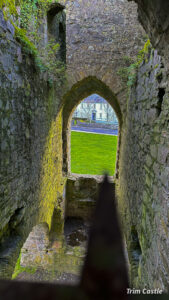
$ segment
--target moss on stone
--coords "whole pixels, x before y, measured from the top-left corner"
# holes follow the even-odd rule
[[[54,209],[58,204],[58,200],[59,196],[63,194],[63,189],[64,187],[62,175],[62,163],[61,159],[62,149],[62,117],[60,112],[57,117],[56,120],[52,122],[51,127],[48,134],[45,147],[45,151],[42,163],[41,179],[40,200],[40,211],[39,222],[41,223],[45,222],[49,225],[49,229],[51,229],[52,219]]]
[[[25,267],[21,266],[21,253],[17,261],[14,272],[12,276],[12,279],[16,279],[19,274],[23,272],[26,272],[30,274],[34,274],[36,272],[36,268],[34,267]]]
[[[5,20],[9,20],[15,28],[15,37],[18,42],[22,45],[23,50],[34,58],[34,62],[37,68],[41,71],[48,71],[49,81],[52,84],[58,77],[63,79],[65,70],[64,63],[60,59],[56,59],[56,55],[59,50],[60,45],[54,41],[50,39],[47,44],[44,44],[42,48],[40,45],[44,38],[42,33],[40,33],[40,28],[44,21],[44,16],[46,16],[49,8],[52,3],[52,0],[20,0],[19,4],[20,8],[19,22],[18,17],[17,6],[14,0],[0,0],[0,9],[3,9],[3,12]]]
[[[150,48],[151,48],[151,44],[149,39],[148,39],[145,44],[142,50],[139,51],[137,56],[134,62],[128,66],[120,68],[117,73],[123,82],[125,82],[129,87],[133,85],[135,83],[137,76],[137,72],[140,65],[143,61],[147,62],[148,60],[148,56],[147,58]],[[131,60],[129,60],[126,62],[131,62]],[[124,60],[126,60],[126,57],[124,57]]]
[[[14,24],[13,24],[15,28],[15,35],[16,39],[20,42],[23,47],[23,49],[28,53],[26,54],[30,54],[34,56],[35,58],[38,54],[38,51],[35,45],[30,40],[26,35],[26,31],[25,30],[18,27]]]
[[[4,16],[6,20],[8,19],[9,15],[15,15],[16,17],[17,13],[15,2],[15,0],[0,0],[0,9],[3,9]]]

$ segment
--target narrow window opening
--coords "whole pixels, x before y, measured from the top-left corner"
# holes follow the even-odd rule
[[[59,35],[60,51],[60,56],[62,60],[62,61],[66,62],[66,35],[65,24],[61,22],[59,24]]]
[[[66,60],[66,16],[64,10],[64,6],[56,4],[51,7],[47,14],[48,34],[48,39],[49,43],[58,44],[59,44],[59,50],[56,51],[56,58],[64,62],[65,64]]]
[[[17,208],[11,218],[9,222],[9,228],[11,229],[15,229],[16,226],[19,225],[19,224],[22,220],[24,216],[24,207],[20,207],[22,208]]]

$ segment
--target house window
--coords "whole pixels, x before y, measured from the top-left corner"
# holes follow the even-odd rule
[[[100,119],[102,119],[102,113],[100,113]]]
[[[93,105],[94,109],[96,108],[96,104]]]
[[[100,110],[102,110],[102,103],[100,103]]]

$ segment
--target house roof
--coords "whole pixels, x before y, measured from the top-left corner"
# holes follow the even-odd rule
[[[107,101],[103,98],[100,96],[96,94],[92,94],[92,95],[84,99],[81,103],[107,103]]]

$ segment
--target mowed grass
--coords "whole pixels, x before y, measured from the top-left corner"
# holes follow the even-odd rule
[[[76,132],[72,131],[71,134],[71,172],[81,174],[102,175],[105,171],[109,173],[110,176],[114,175],[115,171],[116,158],[117,146],[117,136],[97,134],[86,133],[80,132]]]

